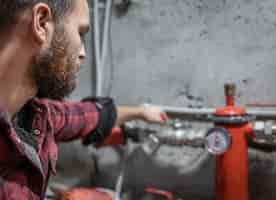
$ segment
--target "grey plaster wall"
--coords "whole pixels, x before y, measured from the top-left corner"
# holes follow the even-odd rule
[[[237,0],[233,1],[219,0],[144,0],[135,1],[128,14],[124,17],[113,20],[113,42],[116,71],[113,83],[113,94],[120,103],[140,103],[146,101],[172,105],[188,105],[194,99],[201,97],[205,106],[214,106],[222,104],[223,100],[222,90],[223,84],[228,81],[235,81],[239,86],[239,103],[254,101],[275,101],[276,93],[272,89],[276,69],[274,65],[276,39],[275,34],[276,28],[275,24],[276,16],[275,12],[276,2],[271,0]]]
[[[223,84],[230,81],[238,84],[238,94],[237,101],[242,105],[249,102],[276,102],[276,92],[274,87],[276,72],[276,1],[272,0],[135,0],[125,16],[119,17],[114,13],[112,24],[112,37],[114,73],[110,82],[110,64],[106,69],[106,79],[105,88],[112,86],[111,94],[119,104],[128,104],[135,105],[147,102],[159,104],[182,106],[195,106],[199,105],[215,107],[224,104]],[[197,158],[202,150],[185,147],[179,149],[163,146],[154,157],[146,157],[140,150],[135,151],[129,162],[127,173],[126,188],[139,190],[147,186],[156,186],[175,192],[183,197],[199,199],[214,199],[213,158],[209,158],[193,173],[188,174],[184,172],[192,160]],[[250,188],[251,200],[276,199],[276,194],[273,190],[276,185],[276,164],[275,154],[252,151],[250,155]],[[106,148],[93,153],[86,156],[89,160],[97,159],[99,174],[92,177],[97,184],[112,187],[119,171],[121,157],[118,149]],[[81,75],[81,85],[73,96],[74,100],[91,92],[91,72],[88,64]],[[60,157],[67,155],[75,156],[74,152],[81,147],[76,144],[61,149]]]

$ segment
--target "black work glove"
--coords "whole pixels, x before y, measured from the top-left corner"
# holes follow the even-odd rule
[[[99,121],[97,126],[95,130],[87,137],[83,140],[83,144],[85,145],[94,144],[98,144],[104,142],[105,138],[107,138],[110,134],[115,124],[117,117],[117,112],[116,107],[113,101],[113,99],[106,97],[89,97],[82,100],[84,102],[88,102],[95,103],[97,110],[99,113]]]

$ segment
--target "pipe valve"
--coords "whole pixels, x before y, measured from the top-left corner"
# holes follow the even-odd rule
[[[254,129],[256,136],[262,135],[269,136],[276,136],[276,125],[275,121],[269,120],[265,121],[256,121],[254,124]]]

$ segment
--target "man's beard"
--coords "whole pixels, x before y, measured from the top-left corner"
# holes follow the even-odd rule
[[[69,46],[69,42],[67,38],[67,35],[62,27],[58,27],[58,28],[55,32],[51,46],[47,49],[40,52],[36,57],[32,66],[31,73],[36,85],[38,89],[37,97],[42,98],[48,98],[57,100],[61,100],[68,96],[72,93],[76,86],[76,54],[70,52]]]

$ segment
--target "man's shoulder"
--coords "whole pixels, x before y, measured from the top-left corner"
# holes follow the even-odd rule
[[[36,98],[38,97],[31,99],[31,103],[35,109],[41,110],[44,109],[48,110],[51,109],[58,107],[62,107],[66,105],[68,105],[71,103],[68,101],[60,100],[56,100],[44,98]]]

